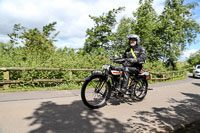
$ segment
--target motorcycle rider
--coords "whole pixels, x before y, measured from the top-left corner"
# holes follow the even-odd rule
[[[123,63],[124,69],[124,73],[122,85],[122,91],[125,92],[126,92],[129,81],[130,74],[135,74],[137,76],[142,68],[142,64],[144,64],[146,60],[146,52],[145,48],[139,45],[140,41],[140,40],[139,36],[135,34],[131,34],[128,38],[129,39],[129,43],[130,47],[127,49],[126,50],[124,54],[124,58],[126,58],[126,60],[124,64]]]

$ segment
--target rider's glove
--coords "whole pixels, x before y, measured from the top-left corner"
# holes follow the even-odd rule
[[[127,58],[127,61],[131,62],[129,63],[134,63],[138,62],[138,60],[134,58]]]

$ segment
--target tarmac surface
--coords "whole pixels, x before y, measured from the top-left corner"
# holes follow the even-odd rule
[[[80,95],[80,90],[47,91],[24,92],[6,93],[0,93],[0,133],[80,133],[118,133],[135,132],[139,133],[166,132],[172,132],[187,125],[196,121],[200,120],[200,79],[195,79],[190,76],[183,80],[166,83],[153,84],[149,85],[149,89],[147,95],[143,101],[139,102],[133,102],[125,98],[123,99],[111,99],[105,107],[94,110],[89,109],[82,103]]]

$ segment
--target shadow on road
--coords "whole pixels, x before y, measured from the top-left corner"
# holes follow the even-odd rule
[[[200,79],[200,78],[191,76],[190,74],[188,77],[194,79]]]
[[[50,101],[41,103],[40,107],[36,109],[32,116],[26,118],[24,119],[28,120],[32,122],[30,126],[40,126],[28,133],[48,133],[46,132],[53,133],[66,133],[81,132],[85,133],[104,132],[127,132],[127,128],[131,129],[134,132],[159,132],[161,128],[161,130],[172,132],[175,128],[176,129],[180,128],[182,124],[188,124],[188,121],[192,122],[192,121],[197,119],[198,116],[200,120],[200,95],[196,94],[186,93],[181,93],[188,98],[184,100],[171,99],[167,102],[172,105],[168,107],[153,107],[151,111],[140,111],[136,112],[136,115],[132,116],[128,119],[126,124],[122,123],[116,119],[106,118],[103,115],[99,110],[90,110],[83,105],[81,101],[75,101],[71,104],[59,105],[55,103]],[[159,128],[156,127],[159,126]]]
[[[197,86],[200,86],[200,83],[191,83]]]
[[[183,125],[188,124],[189,120],[191,122],[194,120],[200,119],[200,94],[185,93],[181,93],[185,98],[186,96],[185,100],[179,100],[172,98],[167,101],[170,105],[165,106],[161,107],[156,107],[156,102],[154,107],[149,111],[139,111],[134,115],[127,119],[127,123],[122,123],[116,119],[104,117],[103,113],[99,110],[90,110],[83,105],[82,101],[75,101],[70,104],[59,105],[51,101],[41,103],[40,107],[38,107],[30,117],[24,118],[32,123],[29,125],[33,127],[38,127],[28,133],[69,133],[80,132],[85,133],[104,132],[108,133],[117,132],[127,132],[127,128],[134,132],[160,132],[160,129],[166,131],[171,132],[175,129],[179,128]],[[133,104],[134,102],[129,99],[124,99],[120,100],[112,99],[109,101],[111,105],[115,106],[120,104],[125,103]],[[200,83],[192,83],[198,86],[200,86]]]
[[[192,76],[190,75],[187,77],[194,79],[196,79]]]
[[[146,111],[142,111],[135,113],[138,115],[132,116],[133,117],[129,120],[129,124],[134,125],[135,125],[134,130],[135,131],[145,131],[146,128],[150,129],[150,132],[158,132],[157,128],[150,127],[149,124],[154,125],[159,125],[159,128],[170,132],[174,130],[175,129],[181,128],[181,125],[188,124],[188,121],[193,122],[191,121],[197,120],[197,116],[199,120],[200,118],[200,95],[196,94],[186,93],[182,93],[183,95],[188,97],[188,99],[179,101],[174,99],[171,99],[167,102],[172,103],[172,105],[166,108],[166,107],[159,108],[155,107],[151,108],[154,110],[152,112]],[[144,124],[139,123],[135,123],[134,120],[135,120],[138,119],[142,121],[143,123]]]
[[[96,110],[89,110],[88,108],[84,107],[82,101],[75,101],[71,104],[67,105],[59,105],[53,102],[49,101],[47,102],[43,102],[40,107],[36,109],[32,116],[25,118],[26,120],[30,120],[33,122],[29,125],[31,126],[40,125],[40,127],[34,130],[30,131],[30,133],[48,133],[46,132],[53,133],[71,133],[80,132],[85,133],[104,132],[125,132],[125,128],[127,125],[121,123],[115,119],[104,118],[103,114],[100,111]]]

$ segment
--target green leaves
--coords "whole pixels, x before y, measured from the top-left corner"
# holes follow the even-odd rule
[[[134,14],[135,19],[136,17],[135,24],[133,27],[135,34],[139,35],[141,39],[141,45],[145,47],[147,51],[148,58],[151,62],[153,60],[157,60],[159,59],[161,55],[160,54],[160,43],[159,39],[158,39],[156,34],[157,26],[157,18],[158,16],[152,6],[152,0],[145,0],[143,3],[143,0],[140,0],[140,6]]]
[[[190,65],[194,67],[195,66],[199,64],[200,64],[200,57],[199,59],[200,55],[200,50],[196,52],[195,53],[190,55],[189,59],[187,61]]]
[[[190,3],[186,5],[184,5],[184,0],[166,0],[165,5],[165,7],[163,12],[159,17],[159,28],[159,32],[158,36],[165,44],[162,45],[162,51],[167,59],[175,60],[176,61],[181,54],[182,51],[186,49],[186,44],[193,42],[196,37],[196,33],[200,33],[200,27],[198,23],[193,20],[191,16],[193,15],[191,11],[191,9],[195,7],[198,3]]]
[[[92,55],[84,53],[82,49],[77,50],[68,48],[58,49],[49,54],[48,59],[47,57],[44,61],[43,57],[40,57],[36,58],[37,55],[33,54],[27,53],[27,56],[24,56],[24,48],[22,47],[14,47],[12,43],[11,45],[10,43],[6,44],[0,42],[0,67],[21,67],[42,68],[56,68],[77,69],[84,69],[82,68],[91,69],[101,69],[102,65],[105,64],[109,64],[110,60],[106,57],[106,53],[101,55],[92,53]],[[42,86],[55,85],[59,85],[59,83],[37,83],[32,80],[35,79],[64,79],[68,85],[71,81],[69,83],[69,71],[36,71],[32,70],[34,71],[10,71],[10,80],[19,80],[30,81],[28,82],[24,82],[24,84],[20,84],[20,85],[25,86]],[[85,78],[90,75],[90,72],[75,72],[74,71],[73,76],[74,79]],[[0,72],[0,79],[3,80],[3,74],[4,73]]]
[[[160,16],[157,14],[152,6],[153,0],[139,0],[139,7],[136,12],[134,12],[132,18],[126,18],[124,17],[121,19],[116,32],[113,31],[113,27],[117,24],[115,17],[118,10],[114,9],[103,15],[98,17],[89,17],[95,22],[95,26],[92,28],[87,30],[86,34],[87,38],[84,46],[84,50],[88,53],[96,51],[99,47],[111,50],[119,51],[121,54],[129,46],[127,36],[131,34],[136,34],[140,36],[141,40],[140,45],[144,46],[147,50],[148,60],[153,61],[161,60],[166,61],[168,60],[173,61],[177,61],[181,54],[186,48],[186,45],[192,43],[200,32],[200,25],[191,17],[194,15],[191,10],[197,6],[197,2],[185,4],[184,0],[166,0],[164,9]]]
[[[13,29],[13,33],[7,35],[10,37],[10,42],[15,45],[20,43],[24,45],[23,48],[24,56],[28,56],[29,54],[34,55],[33,58],[42,59],[43,61],[47,59],[52,52],[54,52],[55,48],[53,45],[54,40],[57,35],[60,32],[52,33],[57,30],[55,28],[56,22],[54,22],[42,27],[44,29],[41,31],[36,28],[32,29],[29,29],[20,25],[21,24],[15,24]]]
[[[84,51],[88,52],[86,53],[91,53],[96,52],[98,53],[97,49],[100,48],[108,49],[109,48],[112,46],[113,42],[115,39],[113,31],[112,31],[115,26],[117,23],[116,18],[116,14],[122,11],[125,8],[119,7],[121,8],[111,10],[107,13],[103,13],[103,15],[98,17],[93,16],[89,16],[95,23],[94,27],[89,29],[87,29],[86,34],[86,38],[87,36],[84,46]]]

